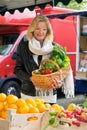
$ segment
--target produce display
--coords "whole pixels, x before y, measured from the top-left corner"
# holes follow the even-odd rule
[[[72,103],[68,104],[67,108],[66,109],[62,106],[57,104],[53,104],[45,103],[43,99],[39,98],[30,98],[30,97],[25,100],[23,98],[19,98],[11,94],[7,96],[3,93],[0,93],[0,123],[3,124],[2,121],[8,120],[6,119],[7,113],[7,111],[12,109],[12,111],[14,110],[16,111],[15,115],[14,113],[8,118],[13,120],[9,121],[11,122],[7,121],[8,123],[12,123],[11,126],[13,123],[12,129],[17,123],[17,128],[14,128],[20,130],[20,122],[21,122],[21,127],[23,127],[24,129],[23,122],[22,124],[21,120],[25,122],[25,125],[27,122],[27,129],[24,130],[30,129],[31,125],[32,127],[32,129],[35,130],[38,123],[38,127],[37,130],[50,130],[48,129],[56,130],[62,128],[65,130],[65,128],[71,128],[75,129],[79,127],[80,129],[84,124],[87,128],[87,97],[85,100],[82,104],[76,104]],[[32,122],[35,123],[36,126],[32,126]],[[9,128],[9,129],[6,130],[14,130]],[[4,127],[0,127],[0,129],[2,128]],[[18,121],[15,120],[17,119]],[[19,124],[18,122],[19,120]],[[41,125],[41,129],[40,127]],[[21,129],[22,130],[22,128]]]
[[[48,104],[50,103],[45,103],[43,99],[39,98],[37,98],[37,97],[33,99],[34,98],[30,98],[30,97],[25,100],[22,98],[18,98],[17,96],[10,94],[7,96],[3,93],[0,93],[0,118],[6,119],[6,115],[7,109],[15,109],[16,111],[16,113],[21,114],[36,113],[42,113],[48,108],[53,108],[53,105]],[[61,106],[59,106],[59,109],[65,109]]]
[[[80,127],[81,123],[82,122],[87,123],[87,108],[86,110],[81,108],[76,105],[72,103],[73,104],[69,104],[66,110],[64,109],[60,111],[58,110],[57,109],[58,106],[56,106],[56,110],[52,110],[52,109],[47,111],[46,116],[48,116],[48,118],[47,120],[45,116],[45,118],[46,122],[43,123],[46,125],[43,125],[42,130],[46,130],[50,125],[52,128],[60,128],[61,126],[63,127],[67,127],[71,128],[73,126]],[[47,115],[48,114],[50,115]]]

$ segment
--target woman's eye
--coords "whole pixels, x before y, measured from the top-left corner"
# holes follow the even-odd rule
[[[45,31],[47,31],[47,29],[42,29]]]
[[[36,30],[39,30],[39,28],[36,28]]]

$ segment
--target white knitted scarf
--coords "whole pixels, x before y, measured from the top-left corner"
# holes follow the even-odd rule
[[[52,53],[53,48],[52,41],[44,40],[42,48],[41,46],[39,41],[38,41],[33,37],[34,38],[30,39],[28,44],[30,51],[34,54],[33,57],[33,58],[37,65],[38,65],[38,56],[41,55],[42,55],[42,59],[49,59],[50,55],[51,51]]]
[[[48,39],[44,40],[42,48],[39,41],[37,41],[33,36],[33,38],[29,40],[29,48],[31,51],[33,53],[37,55],[45,55],[51,53],[53,49],[52,41],[46,40]]]

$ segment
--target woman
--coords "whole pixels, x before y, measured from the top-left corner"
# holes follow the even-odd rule
[[[17,52],[16,66],[15,67],[14,72],[22,81],[22,97],[23,95],[24,94],[30,96],[34,96],[36,95],[36,91],[35,87],[32,82],[31,79],[31,75],[33,70],[38,69],[40,64],[41,60],[49,58],[52,52],[53,48],[53,43],[52,45],[53,39],[53,34],[51,26],[49,21],[46,16],[41,15],[37,15],[32,22],[28,29],[27,36],[28,41],[24,43],[19,44],[19,46]],[[57,93],[56,95],[56,90],[55,88],[61,87],[61,82],[56,78],[55,78],[50,90],[50,93],[48,95],[44,96],[43,97],[46,102],[55,103],[56,101]]]

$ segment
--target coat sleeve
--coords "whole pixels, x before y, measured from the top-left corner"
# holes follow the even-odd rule
[[[22,53],[21,46],[22,42],[21,44],[19,44],[17,51],[16,62],[15,69],[14,67],[14,72],[19,79],[22,80],[26,80],[24,81],[29,80],[29,78],[31,75],[32,74],[28,74],[28,73],[25,69],[25,67],[23,61]]]

